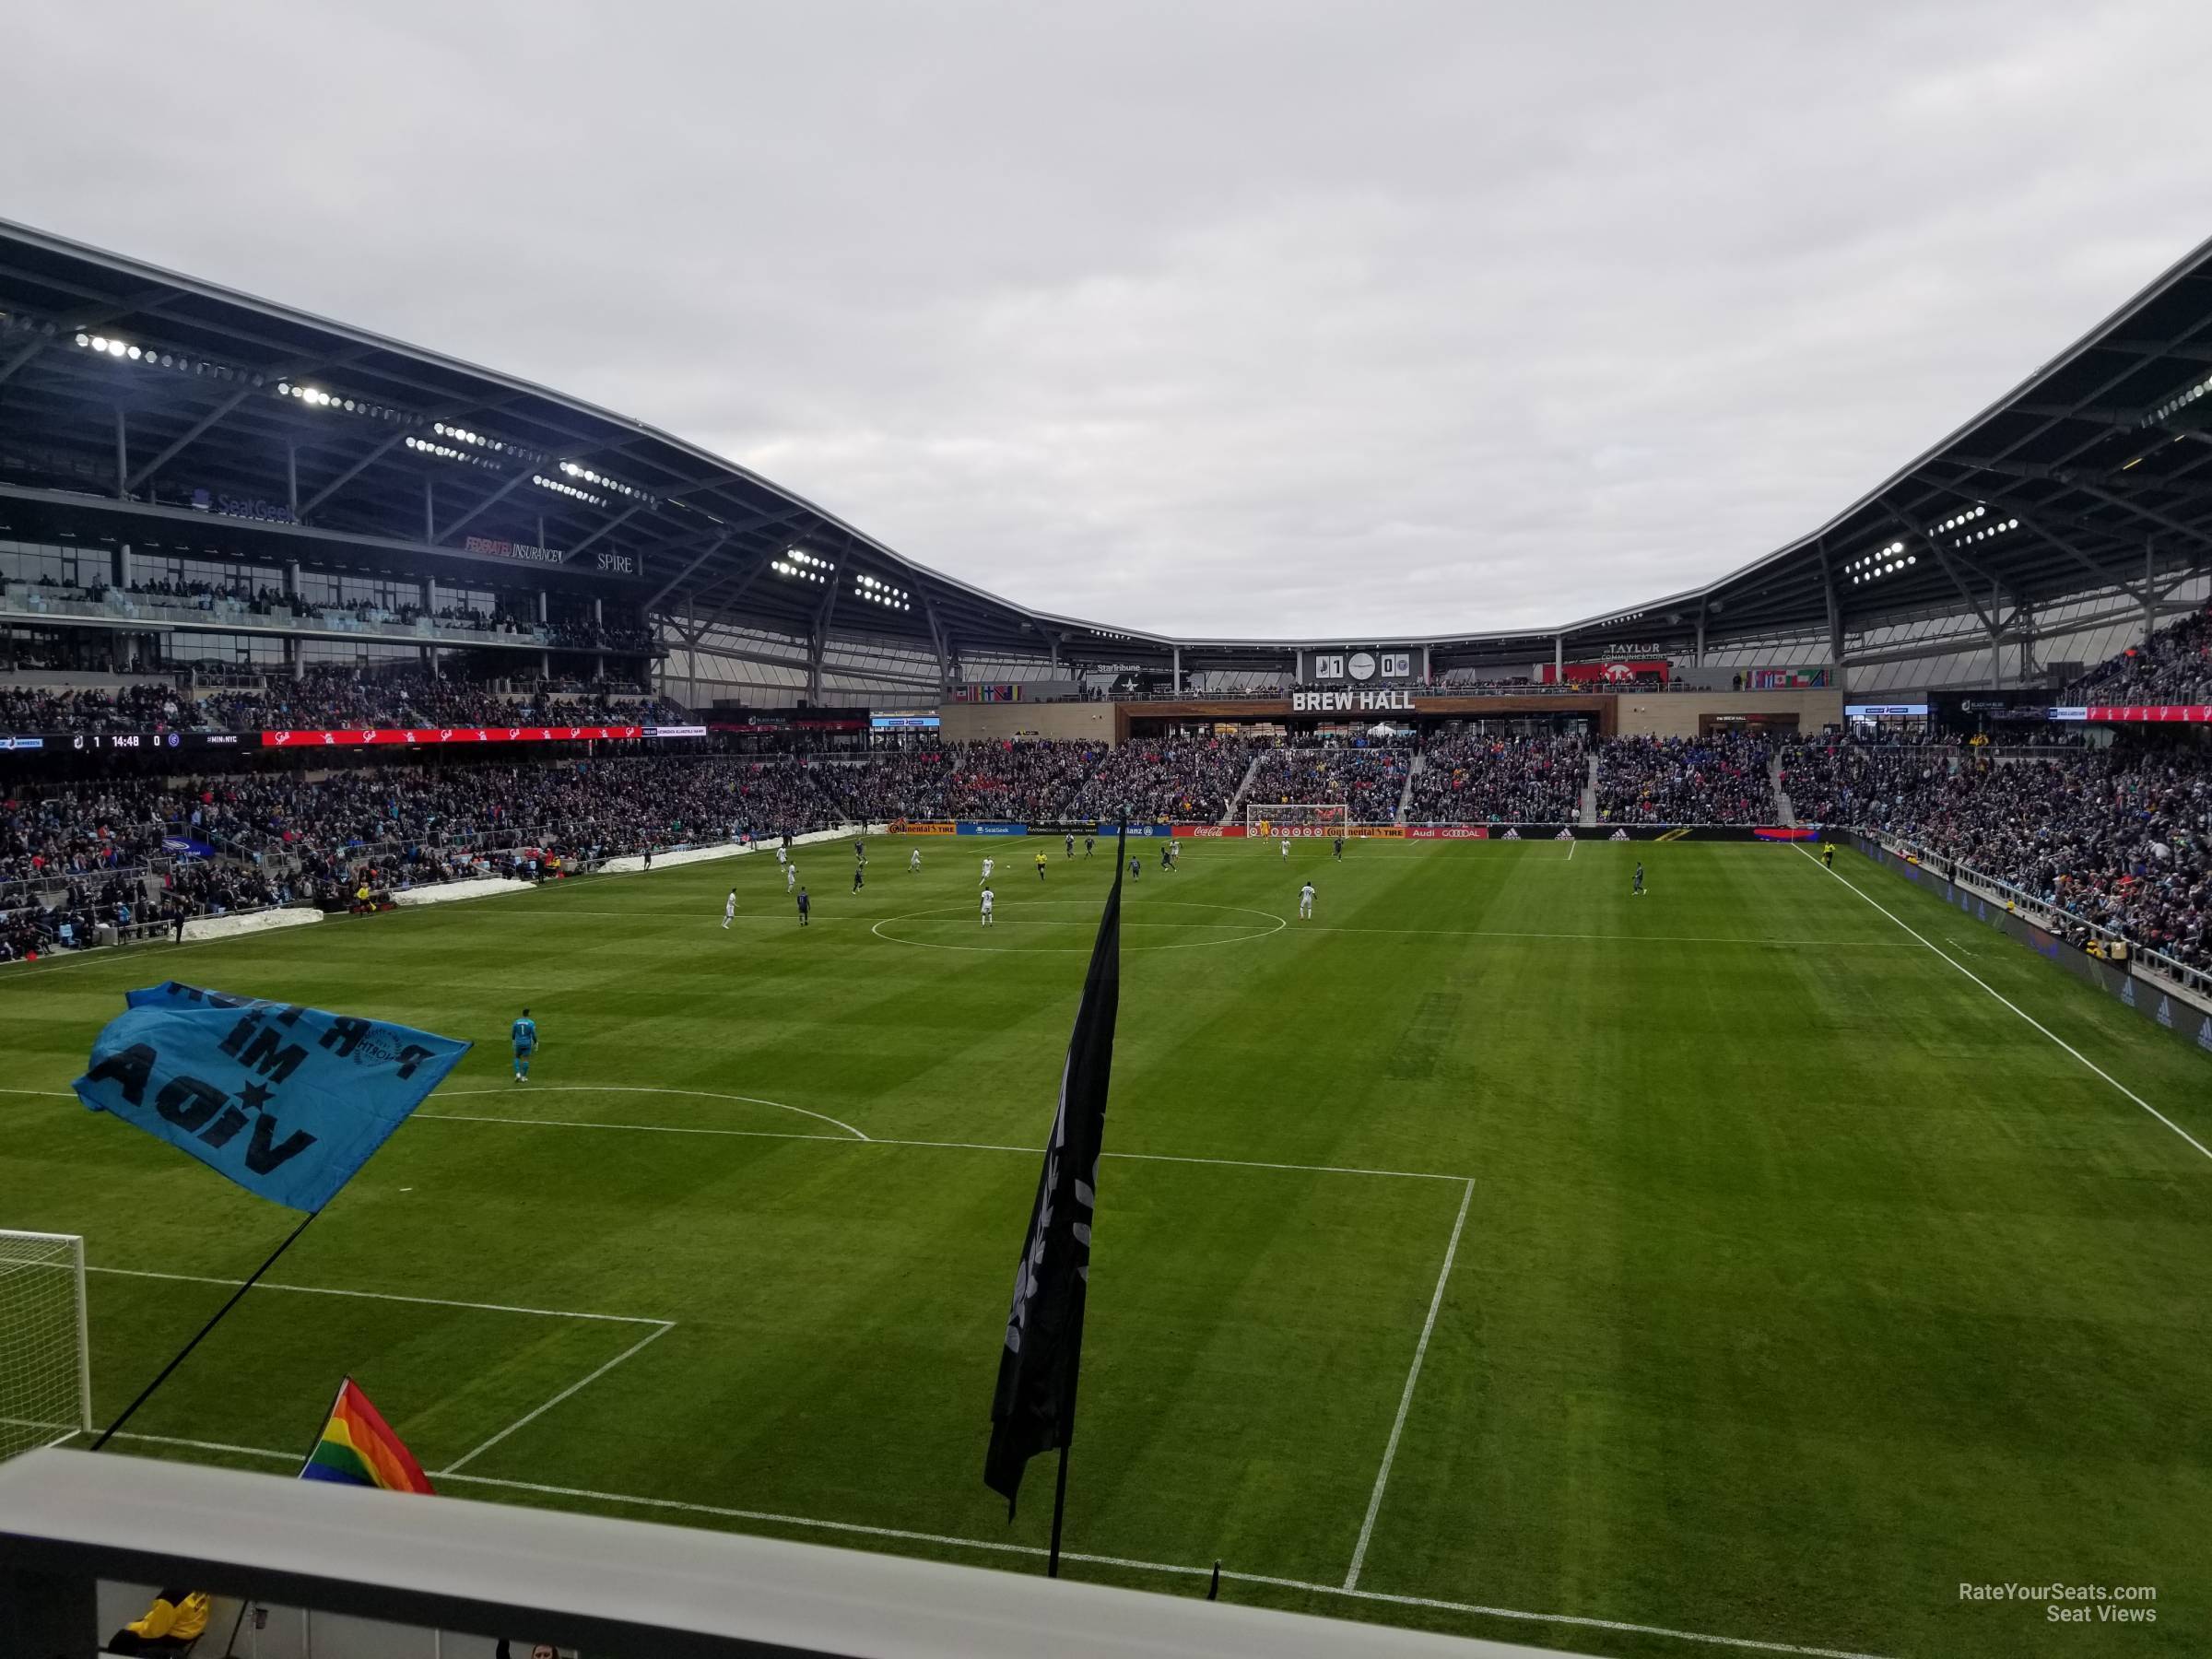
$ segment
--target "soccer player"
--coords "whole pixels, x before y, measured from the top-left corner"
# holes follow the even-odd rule
[[[994,872],[994,861],[993,857],[986,855],[982,862],[982,879],[979,885],[987,885]]]
[[[1281,858],[1287,862],[1290,853],[1290,839],[1287,833],[1282,836],[1280,842]]]
[[[785,841],[779,843],[776,849],[776,855],[779,865],[787,865],[789,862],[788,846],[787,837]]]
[[[1345,839],[1341,832],[1334,837],[1334,847],[1335,858],[1336,862],[1341,862],[1344,853]]]
[[[725,900],[725,908],[723,927],[724,931],[728,930],[733,921],[736,905],[736,893],[732,888]]]
[[[526,1006],[510,1029],[513,1053],[513,1071],[514,1080],[518,1085],[525,1081],[538,1040],[536,1027]]]
[[[910,874],[919,873],[922,867],[922,853],[918,847],[911,850],[909,868]]]
[[[1172,867],[1173,851],[1173,843],[1171,840],[1163,841],[1160,853],[1160,867],[1164,872]]]
[[[1635,867],[1633,878],[1632,896],[1642,896],[1645,891],[1644,867],[1639,861]]]
[[[1071,830],[1065,834],[1065,856],[1072,859],[1075,848],[1075,838]]]
[[[856,863],[853,873],[853,886],[851,891],[856,893],[861,891],[865,884],[865,859]]]
[[[1084,856],[1088,859],[1093,855],[1095,839],[1093,835],[1088,833],[1084,839]]]
[[[986,884],[981,892],[981,925],[987,928],[993,925],[994,902],[994,891]]]
[[[803,886],[797,890],[796,902],[797,914],[802,927],[810,925],[810,901],[807,890]]]
[[[1130,878],[1134,880],[1141,878],[1141,859],[1133,853],[1128,859],[1128,872]]]
[[[793,892],[795,883],[795,863],[785,864],[786,886],[787,896]]]
[[[1035,861],[1036,870],[1041,882],[1046,879],[1048,860],[1046,854],[1041,851],[1036,856]]]
[[[857,838],[853,843],[857,863],[865,864],[865,841]]]
[[[1312,882],[1309,878],[1300,888],[1299,899],[1299,915],[1300,919],[1312,919],[1315,890]]]
[[[1822,853],[1822,862],[1824,868],[1832,870],[1834,853],[1834,843],[1828,843],[1823,845]]]

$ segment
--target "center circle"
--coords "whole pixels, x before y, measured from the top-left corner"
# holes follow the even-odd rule
[[[991,928],[982,929],[976,906],[957,903],[932,907],[877,921],[869,931],[888,942],[929,948],[1009,954],[1088,954],[1100,911],[1097,905],[1082,900],[1045,900],[1001,905]],[[1242,929],[1216,937],[1140,943],[1124,942],[1125,951],[1195,948],[1253,941],[1285,930],[1287,919],[1248,908],[1186,901],[1124,909],[1122,925],[1124,935],[1143,932],[1162,933]],[[908,922],[944,928],[957,915],[978,934],[1084,929],[1079,941],[1065,944],[982,943],[960,943],[904,936],[889,930]],[[1157,920],[1151,912],[1159,911],[1208,911],[1249,920],[1216,923]],[[1028,912],[1055,908],[1079,908],[1086,913],[1063,920],[1035,917]]]

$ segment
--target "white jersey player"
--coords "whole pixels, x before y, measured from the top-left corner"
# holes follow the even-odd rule
[[[780,865],[789,865],[789,860],[788,849],[780,842],[776,848],[776,856]]]
[[[922,854],[919,848],[913,848],[910,853],[910,862],[909,865],[910,873],[919,873],[922,867]]]
[[[733,888],[726,897],[723,928],[726,931],[730,926],[734,918],[737,901],[735,892]]]
[[[795,862],[785,863],[786,887],[787,895],[791,893],[795,886]]]
[[[986,855],[982,859],[982,883],[987,885],[994,872],[994,862],[993,857]]]
[[[1300,888],[1299,900],[1299,915],[1300,919],[1312,919],[1315,892],[1312,883],[1309,880]]]
[[[981,925],[987,928],[992,926],[994,922],[994,894],[993,889],[986,885],[982,889],[981,895]]]
[[[1290,853],[1290,838],[1286,834],[1281,839],[1280,843],[1281,858],[1287,862]]]

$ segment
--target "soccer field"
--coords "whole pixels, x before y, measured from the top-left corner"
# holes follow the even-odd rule
[[[1228,1599],[1624,1656],[1751,1648],[1882,1655],[2212,1652],[2212,1058],[1849,852],[1830,874],[1794,846],[1353,842],[1346,852],[1206,841],[1128,888],[1120,1022],[1066,1526],[1074,1576],[1196,1594],[1218,1558]],[[1111,857],[1065,859],[1060,842],[876,840],[862,894],[843,844],[798,849],[816,911],[800,930],[772,858],[751,857],[226,942],[76,958],[0,973],[7,1132],[0,1225],[86,1234],[97,1414],[112,1417],[293,1223],[177,1153],[64,1097],[125,987],[169,979],[401,1019],[479,1046],[143,1413],[127,1450],[291,1472],[350,1371],[446,1491],[1041,1571],[1053,1474],[1035,1465],[1014,1524],[980,1479],[1012,1275]],[[2151,1585],[2155,1624],[2052,1625],[2041,1603],[1971,1603],[1961,1583]],[[509,1081],[505,1031],[526,1003],[544,1041],[527,1087]],[[979,928],[975,896],[983,852],[998,859],[996,926]]]

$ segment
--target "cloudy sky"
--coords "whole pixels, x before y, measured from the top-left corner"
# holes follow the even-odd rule
[[[1883,6],[1336,4],[816,5],[144,4],[35,0],[9,8],[0,214],[553,384],[677,432],[766,473],[921,561],[1045,609],[1153,628],[1242,635],[1391,632],[1556,621],[1653,596],[1762,554],[1814,526],[2006,389],[2212,231],[2202,105],[2212,73],[2212,10],[2195,0]]]

